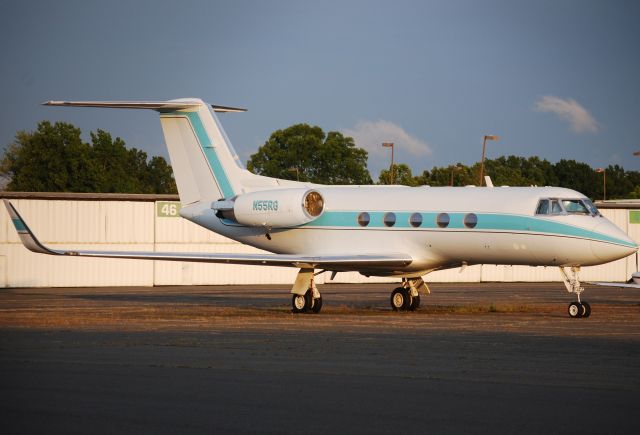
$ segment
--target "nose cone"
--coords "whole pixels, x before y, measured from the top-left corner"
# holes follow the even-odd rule
[[[639,249],[637,243],[618,227],[607,219],[595,226],[594,231],[597,240],[591,241],[591,249],[594,255],[604,263],[617,260],[625,257],[636,252]]]

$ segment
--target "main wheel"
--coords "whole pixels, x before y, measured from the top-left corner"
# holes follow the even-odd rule
[[[316,299],[313,299],[313,305],[311,309],[312,312],[314,313],[318,313],[321,311],[322,305],[322,297],[320,297]]]
[[[391,306],[394,311],[404,311],[408,309],[411,305],[411,297],[408,290],[402,287],[397,287],[399,288],[394,289],[392,293],[390,298]]]
[[[578,302],[571,302],[568,307],[568,313],[571,318],[577,318],[582,317],[583,309],[582,304]]]
[[[313,299],[312,294],[310,289],[303,295],[294,294],[292,298],[292,312],[297,313],[302,313],[307,312],[312,309],[313,305]]]
[[[589,303],[587,302],[582,302],[582,312],[581,317],[587,318],[590,316],[591,312],[591,308]]]
[[[411,305],[410,303],[409,310],[412,311],[413,311],[419,308],[420,304],[420,297],[419,295],[411,298],[412,300]]]

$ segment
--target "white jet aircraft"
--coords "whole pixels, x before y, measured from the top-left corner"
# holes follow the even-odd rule
[[[314,276],[323,272],[357,271],[366,276],[390,276],[402,278],[402,285],[392,291],[390,300],[393,310],[414,310],[420,305],[420,293],[430,291],[421,277],[433,271],[482,263],[559,267],[567,290],[577,296],[567,309],[571,317],[588,317],[591,310],[588,303],[579,299],[583,290],[579,278],[579,267],[607,263],[637,252],[638,245],[615,225],[601,215],[589,199],[574,190],[552,187],[483,187],[329,186],[271,178],[250,173],[241,164],[215,113],[244,110],[205,104],[201,99],[178,99],[158,102],[49,101],[44,105],[140,109],[150,109],[158,112],[181,200],[181,216],[216,233],[269,252],[265,254],[227,254],[55,250],[40,243],[12,205],[4,200],[23,244],[33,252],[55,255],[205,262],[296,267],[300,269],[291,290],[293,312],[320,312],[323,298],[314,283]]]

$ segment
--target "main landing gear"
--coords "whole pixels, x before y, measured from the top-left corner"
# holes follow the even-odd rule
[[[580,295],[585,289],[581,287],[579,277],[580,267],[571,267],[570,272],[570,277],[564,267],[560,267],[560,269],[566,289],[570,293],[575,293],[578,301],[571,302],[568,307],[568,313],[571,318],[579,318],[583,317],[586,318],[590,316],[591,312],[591,308],[588,302],[580,300]]]
[[[420,296],[419,289],[431,293],[428,287],[419,276],[418,278],[403,278],[402,286],[397,288],[392,291],[390,300],[391,306],[394,311],[415,311],[420,305]]]
[[[294,294],[292,297],[292,313],[320,313],[322,306],[322,298],[317,288],[311,288],[303,295]]]
[[[295,282],[291,291],[292,295],[292,313],[320,313],[322,306],[322,297],[314,282],[314,269],[300,269]]]

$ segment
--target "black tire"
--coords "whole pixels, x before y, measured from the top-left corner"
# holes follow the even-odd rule
[[[578,318],[582,317],[583,310],[582,306],[583,305],[578,302],[571,302],[568,307],[568,313],[571,318]]]
[[[313,302],[312,293],[309,289],[303,296],[295,294],[292,297],[292,313],[302,313],[309,312],[313,306]]]
[[[591,308],[589,303],[587,302],[582,302],[582,316],[580,317],[587,318],[590,316],[591,312]]]
[[[320,297],[318,298],[313,300],[313,305],[310,311],[317,314],[321,311],[323,302],[322,301],[322,297]]]
[[[411,298],[412,300],[410,305],[409,308],[410,311],[414,311],[418,309],[420,305],[420,297],[419,295]]]
[[[407,289],[400,287],[394,289],[391,295],[390,301],[392,309],[395,311],[406,311],[410,307],[411,303],[411,297]]]

